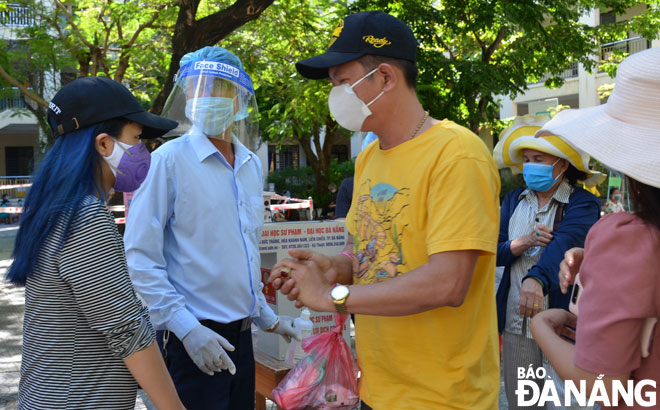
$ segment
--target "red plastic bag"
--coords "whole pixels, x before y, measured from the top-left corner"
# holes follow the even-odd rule
[[[357,406],[359,399],[357,385],[358,368],[349,347],[342,336],[342,328],[349,315],[334,314],[335,321],[337,325],[332,331],[311,336],[302,342],[302,347],[308,354],[293,367],[285,377],[273,391],[272,396],[278,405],[286,410],[300,410],[308,408],[325,409],[339,409],[352,410]]]

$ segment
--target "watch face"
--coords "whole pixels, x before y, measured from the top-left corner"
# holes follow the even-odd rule
[[[331,292],[331,297],[335,300],[340,300],[344,298],[348,295],[349,291],[348,287],[341,285],[334,287]]]

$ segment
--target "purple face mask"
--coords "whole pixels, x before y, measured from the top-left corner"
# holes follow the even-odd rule
[[[115,146],[111,155],[104,158],[112,170],[116,178],[114,189],[120,192],[131,192],[136,190],[146,178],[150,166],[151,156],[143,142],[132,146],[115,140]]]

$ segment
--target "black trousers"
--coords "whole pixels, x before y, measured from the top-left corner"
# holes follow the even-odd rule
[[[182,343],[172,332],[162,331],[157,331],[157,340],[163,354],[166,365],[173,380],[178,394],[185,407],[192,410],[224,410],[253,409],[255,401],[255,367],[250,327],[241,332],[241,321],[224,324],[206,320],[200,322],[205,326],[216,332],[229,341],[236,349],[232,352],[227,352],[229,356],[236,366],[236,374],[232,375],[227,371],[218,372],[211,376],[204,373],[196,366],[186,351]],[[166,332],[169,333],[164,347],[163,338]]]

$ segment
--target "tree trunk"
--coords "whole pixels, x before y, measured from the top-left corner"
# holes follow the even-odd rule
[[[219,41],[244,24],[259,17],[266,8],[272,4],[274,0],[238,0],[229,7],[198,20],[195,17],[200,0],[182,0],[174,30],[172,41],[172,56],[166,80],[160,92],[154,101],[150,111],[156,114],[160,114],[173,87],[173,79],[179,68],[179,62],[184,55],[203,47],[216,45]]]
[[[299,139],[299,143],[303,150],[314,173],[316,182],[316,194],[319,202],[314,206],[325,208],[330,203],[331,195],[329,188],[330,178],[330,166],[332,158],[332,149],[340,135],[339,126],[329,115],[324,120],[325,134],[323,144],[321,144],[320,139],[321,124],[316,124],[313,128],[312,136],[309,138],[303,137]],[[314,144],[315,152],[312,149],[312,143]]]
[[[114,81],[121,82],[122,82],[127,69],[128,69],[129,65],[129,61],[130,57],[126,55],[121,55],[114,75]]]

